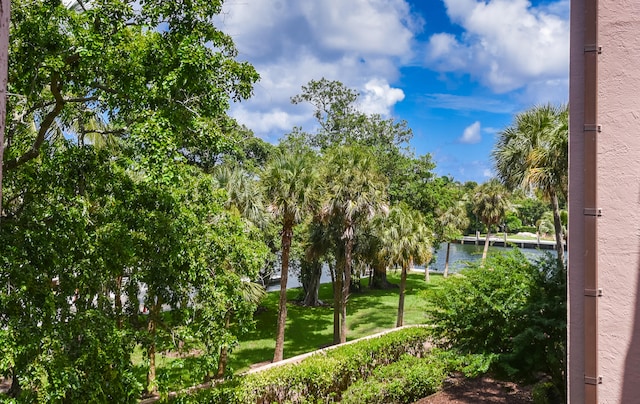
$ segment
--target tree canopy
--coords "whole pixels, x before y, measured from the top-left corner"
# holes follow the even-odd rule
[[[258,75],[251,65],[236,60],[237,52],[230,37],[219,30],[210,22],[221,10],[221,1],[191,1],[187,3],[170,1],[147,1],[140,3],[132,1],[77,2],[76,7],[68,8],[59,1],[36,2],[25,0],[12,1],[8,93],[6,143],[4,169],[11,170],[38,156],[44,144],[57,135],[82,137],[91,132],[107,133],[130,140],[140,155],[139,163],[148,170],[166,165],[167,157],[186,157],[197,160],[199,152],[224,149],[228,142],[224,135],[235,124],[225,115],[231,99],[239,100],[249,97]],[[108,130],[90,128],[83,124],[92,117],[106,118],[110,124]]]
[[[0,373],[12,377],[11,394],[21,401],[136,402],[143,390],[153,392],[160,388],[153,363],[157,351],[199,348],[203,365],[217,362],[221,347],[232,347],[239,333],[247,329],[256,303],[243,298],[242,279],[255,279],[268,253],[254,225],[225,207],[229,198],[214,178],[203,172],[218,163],[220,155],[243,149],[238,143],[248,136],[226,113],[231,101],[248,98],[259,75],[250,64],[237,60],[237,52],[229,36],[217,29],[211,19],[221,11],[221,1],[79,1],[73,2],[12,0],[6,138],[3,165],[4,181],[3,206],[0,215],[0,347]],[[131,354],[139,344],[148,360],[146,386],[135,375]]]

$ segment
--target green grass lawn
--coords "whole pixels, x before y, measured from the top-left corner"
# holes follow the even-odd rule
[[[300,296],[300,289],[289,290],[287,294],[289,300],[284,352],[285,358],[312,351],[331,344],[333,337],[333,301],[331,284],[323,284],[320,289],[319,298],[328,306],[313,308],[297,306],[293,301]],[[398,289],[384,290],[370,290],[367,286],[367,279],[362,279],[362,292],[351,294],[347,308],[348,341],[363,337],[394,327],[396,322],[398,299]],[[248,369],[250,365],[271,360],[274,353],[277,316],[277,309],[279,292],[270,292],[261,305],[261,309],[255,317],[256,323],[255,330],[241,338],[239,346],[235,348],[230,357],[230,365],[234,371],[240,372]],[[432,275],[430,284],[425,283],[423,273],[410,273],[407,280],[407,288],[405,302],[404,321],[405,325],[425,323],[425,301],[420,292],[437,286],[443,279],[441,275]],[[400,272],[391,271],[388,275],[389,282],[399,283]]]

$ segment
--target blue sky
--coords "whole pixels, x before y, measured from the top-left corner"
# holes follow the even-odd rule
[[[284,0],[227,0],[217,25],[233,37],[239,51],[239,59],[251,62],[262,76],[252,99],[232,106],[231,115],[254,131],[256,135],[273,143],[297,125],[308,131],[316,130],[309,105],[291,105],[290,97],[300,92],[302,86],[312,79],[338,80],[360,92],[360,110],[406,121],[414,132],[412,146],[417,154],[431,153],[436,165],[436,172],[441,175],[451,175],[457,180],[483,182],[493,175],[490,154],[497,132],[509,124],[514,114],[537,104],[568,102],[569,44],[569,0]]]

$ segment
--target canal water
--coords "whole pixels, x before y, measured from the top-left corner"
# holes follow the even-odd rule
[[[484,245],[481,242],[480,245],[451,243],[449,263],[449,272],[454,273],[466,267],[467,263],[477,261],[481,259]],[[442,243],[434,253],[434,260],[428,265],[430,273],[443,273],[445,265],[447,243]],[[555,250],[521,249],[520,251],[531,260],[535,260],[543,256],[548,253],[555,256]],[[301,286],[296,273],[293,271],[289,274],[287,288],[295,288]],[[331,278],[328,266],[324,265],[321,283],[331,283]],[[506,252],[512,248],[504,247],[489,246],[489,253]],[[267,291],[279,290],[279,283],[268,285]],[[424,266],[415,266],[414,270],[420,271],[424,272]],[[279,270],[276,270],[275,276],[279,276]]]
[[[451,243],[449,263],[449,272],[455,272],[464,269],[467,263],[477,261],[481,259],[484,246],[482,242],[477,245],[471,244],[464,244]],[[442,243],[434,254],[435,258],[429,266],[430,271],[435,272],[444,272],[447,244]],[[528,259],[535,260],[542,257],[548,253],[555,256],[555,250],[523,249],[519,249]],[[510,247],[503,247],[489,246],[489,253],[506,252],[510,250]],[[422,271],[424,267],[418,266]]]

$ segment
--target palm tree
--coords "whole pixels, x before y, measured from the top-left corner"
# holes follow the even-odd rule
[[[265,212],[262,190],[259,185],[257,179],[253,178],[252,174],[239,167],[230,167],[226,165],[221,165],[214,169],[213,174],[219,186],[225,190],[227,194],[227,199],[224,206],[228,209],[237,211],[242,217],[248,220],[259,228],[263,228],[267,223],[267,218]]]
[[[483,224],[487,226],[487,231],[482,258],[482,264],[485,261],[487,254],[490,237],[491,228],[501,222],[505,216],[510,204],[507,198],[507,193],[505,188],[495,178],[477,187],[473,199],[473,212],[479,217]]]
[[[388,256],[391,263],[395,265],[400,265],[402,269],[399,296],[398,310],[396,328],[403,325],[404,302],[406,285],[407,273],[410,265],[427,263],[431,258],[431,245],[429,237],[430,231],[425,225],[423,217],[417,211],[411,211],[405,206],[399,206],[391,209],[384,234],[385,244],[384,253]]]
[[[353,146],[343,146],[329,151],[325,168],[326,200],[323,207],[325,218],[332,221],[341,234],[344,255],[340,257],[336,254],[338,261],[336,279],[337,283],[334,289],[334,300],[338,306],[336,310],[340,310],[340,343],[346,342],[346,309],[351,281],[351,272],[352,256],[357,227],[364,221],[369,220],[377,213],[386,209],[386,194],[385,181],[379,172],[373,155],[365,148]]]
[[[563,232],[559,204],[559,197],[567,198],[568,168],[568,106],[564,105],[559,107],[548,105],[534,107],[515,116],[514,123],[499,133],[499,138],[492,153],[498,177],[509,189],[522,188],[526,190],[533,188],[540,190],[552,205],[558,262],[564,264]]]
[[[440,228],[440,235],[447,243],[446,257],[445,260],[444,277],[448,276],[450,249],[451,241],[458,239],[462,236],[462,230],[468,228],[470,221],[467,215],[466,209],[463,200],[448,209],[438,217],[438,225]]]
[[[281,151],[276,154],[265,169],[262,179],[267,200],[269,204],[268,209],[281,223],[281,259],[282,265],[281,272],[280,293],[275,351],[273,362],[283,360],[284,336],[287,312],[286,287],[288,279],[289,258],[294,226],[301,222],[303,218],[313,205],[314,190],[317,179],[317,172],[310,163],[310,155],[306,153],[296,153]]]

